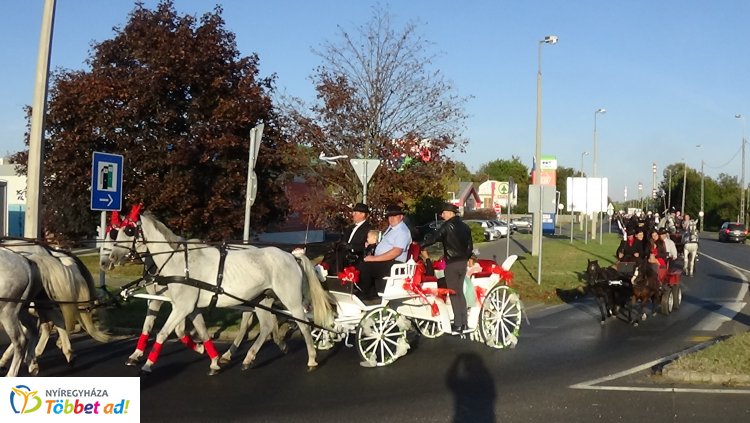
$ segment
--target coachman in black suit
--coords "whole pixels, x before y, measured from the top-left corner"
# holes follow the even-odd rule
[[[329,265],[328,272],[329,275],[337,275],[345,266],[355,265],[361,261],[364,255],[365,245],[367,238],[367,234],[372,228],[368,220],[370,212],[369,207],[362,203],[357,203],[350,212],[353,225],[346,228],[340,241],[335,245],[333,250],[326,254],[323,260]]]

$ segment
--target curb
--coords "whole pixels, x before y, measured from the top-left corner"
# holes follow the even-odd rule
[[[750,386],[750,375],[715,374],[715,373],[692,371],[688,371],[675,369],[671,369],[667,366],[662,372],[662,376],[667,379],[677,382],[698,383],[704,383],[720,385],[741,385]]]

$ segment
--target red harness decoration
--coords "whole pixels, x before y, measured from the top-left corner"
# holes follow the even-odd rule
[[[347,284],[345,283],[349,283],[353,284],[359,282],[359,277],[360,271],[353,266],[349,266],[344,268],[341,272],[338,273],[338,278],[343,286]]]

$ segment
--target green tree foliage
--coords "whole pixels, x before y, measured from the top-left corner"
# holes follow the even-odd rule
[[[567,204],[567,178],[572,177],[580,177],[580,172],[572,168],[561,166],[559,166],[556,172],[556,190],[560,193],[559,200],[561,204]],[[569,212],[569,210],[565,210],[565,212]]]
[[[509,176],[513,178],[517,186],[518,203],[513,209],[521,213],[525,213],[528,209],[528,186],[530,182],[529,169],[521,162],[520,158],[516,156],[512,156],[511,160],[503,159],[499,159],[483,164],[476,173],[476,181],[480,183],[488,179],[500,181],[508,181]]]
[[[352,32],[341,29],[339,41],[324,44],[317,53],[323,61],[312,76],[318,95],[318,102],[310,107],[297,100],[287,102],[287,113],[290,131],[300,143],[311,148],[314,158],[321,153],[328,157],[342,155],[352,158],[378,158],[381,163],[368,188],[367,201],[374,211],[373,217],[376,221],[387,203],[401,203],[412,208],[422,197],[441,197],[446,191],[444,176],[454,174],[454,165],[445,157],[448,151],[463,150],[465,143],[461,136],[466,115],[462,109],[466,99],[455,94],[452,84],[438,71],[432,69],[431,45],[418,34],[416,24],[410,23],[402,28],[395,28],[388,13],[375,7],[372,19]],[[315,223],[330,224],[330,215],[363,198],[362,187],[352,167],[345,161],[333,165],[313,159],[305,171],[306,182],[315,187],[314,195],[302,202],[303,212]]]
[[[125,155],[124,182],[125,203],[142,202],[177,232],[188,236],[225,239],[238,237],[242,232],[250,129],[259,123],[266,125],[256,169],[259,182],[257,199],[252,212],[252,228],[260,228],[272,220],[283,218],[287,210],[283,187],[284,172],[294,167],[298,151],[286,143],[280,132],[270,95],[273,91],[273,78],[259,78],[259,56],[240,57],[233,34],[225,29],[220,6],[199,18],[177,15],[171,0],[163,0],[151,11],[138,2],[124,27],[115,29],[114,38],[93,45],[87,71],[60,70],[54,75],[47,116],[43,202],[46,206],[44,220],[47,230],[76,237],[90,234],[98,222],[96,213],[89,212],[89,188],[92,151],[100,151]],[[21,162],[26,163],[26,151],[18,155]]]

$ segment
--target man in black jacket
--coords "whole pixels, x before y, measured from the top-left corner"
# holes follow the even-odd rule
[[[364,255],[365,245],[367,238],[367,234],[372,228],[368,220],[370,212],[369,207],[362,203],[356,203],[351,211],[351,219],[354,224],[346,228],[339,243],[335,247],[333,251],[329,252],[323,260],[329,265],[328,271],[330,275],[336,275],[346,266],[358,264]]]
[[[445,204],[441,210],[441,216],[444,222],[435,232],[426,236],[420,247],[424,248],[437,242],[442,242],[446,267],[444,271],[447,287],[456,292],[450,295],[454,318],[452,329],[454,333],[463,333],[467,327],[467,319],[466,300],[464,296],[463,289],[467,268],[467,262],[473,253],[473,242],[470,228],[461,219],[458,215],[458,208],[451,204]]]

